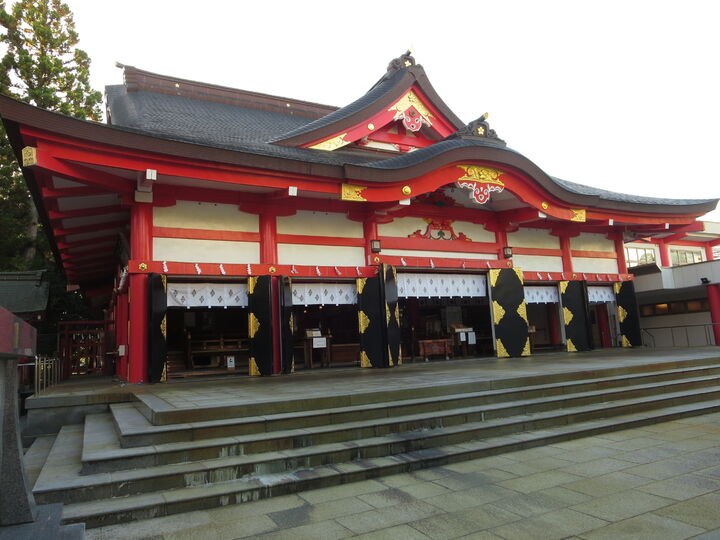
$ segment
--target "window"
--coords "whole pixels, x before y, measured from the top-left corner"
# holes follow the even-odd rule
[[[681,249],[671,249],[670,252],[671,261],[671,265],[674,266],[689,264],[700,262],[702,262],[702,256],[701,252],[697,251]]]
[[[709,305],[707,299],[692,300],[675,302],[669,303],[647,304],[640,306],[640,316],[643,317],[663,315],[678,314],[705,311],[709,311]]]
[[[625,247],[626,257],[626,262],[628,267],[636,266],[655,262],[655,250],[651,247],[643,248],[645,247]]]

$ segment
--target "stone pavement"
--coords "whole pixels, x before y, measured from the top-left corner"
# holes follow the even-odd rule
[[[89,539],[159,538],[168,539],[305,538],[314,540],[353,537],[371,539],[457,538],[480,539],[550,539],[555,538],[614,539],[720,539],[720,413],[605,434],[461,463],[210,510],[188,513],[86,531]]]

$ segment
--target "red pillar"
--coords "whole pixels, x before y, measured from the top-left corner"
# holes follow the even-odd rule
[[[704,246],[705,250],[706,260],[710,261],[714,260],[713,250],[713,246],[709,243]]]
[[[554,303],[546,303],[547,309],[548,320],[551,344],[558,345],[562,343],[560,324],[558,309],[558,304]]]
[[[368,220],[363,222],[363,232],[365,243],[365,261],[366,265],[372,264],[372,260],[373,254],[371,250],[371,240],[376,240],[378,236],[377,222],[372,221]]]
[[[148,301],[148,274],[130,274],[129,281],[129,318],[130,322],[129,335],[129,383],[147,382],[149,308]],[[133,203],[130,214],[130,258],[139,262],[149,262],[152,258],[152,206],[146,203]]]
[[[660,262],[662,267],[671,267],[671,262],[668,245],[663,242],[659,242],[658,245],[660,253]]]
[[[573,271],[572,257],[571,252],[570,237],[565,235],[560,235],[559,240],[562,258],[563,272],[572,273]]]
[[[259,217],[260,247],[260,264],[277,264],[277,223],[276,216],[271,213],[261,213]],[[273,373],[276,374],[280,373],[281,367],[281,349],[280,344],[281,336],[280,328],[281,324],[280,320],[279,289],[278,277],[273,275],[271,279],[272,303],[273,335]]]
[[[277,223],[275,214],[262,213],[259,217],[260,249],[260,264],[277,264]]]
[[[707,286],[708,301],[711,318],[711,322],[713,323],[713,331],[716,345],[720,345],[720,284],[712,284]]]
[[[617,262],[618,272],[623,274],[627,273],[627,265],[626,261],[624,244],[622,234],[619,235],[614,238],[614,244],[617,257]]]

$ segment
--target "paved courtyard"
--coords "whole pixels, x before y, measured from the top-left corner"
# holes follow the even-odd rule
[[[246,538],[329,539],[353,537],[367,539],[540,539],[563,538],[607,539],[720,539],[720,413],[717,413],[575,440],[467,462],[216,509],[189,513],[86,531],[89,539],[151,538],[156,539],[225,539]]]

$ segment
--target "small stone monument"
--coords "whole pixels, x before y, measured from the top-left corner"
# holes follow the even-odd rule
[[[23,460],[19,426],[17,364],[19,358],[35,356],[36,330],[31,326],[0,306],[0,433],[2,437],[0,444],[0,540],[10,539],[14,540],[27,539],[39,540],[60,538],[79,539],[84,537],[84,524],[61,525],[62,504],[56,504],[37,506],[27,481]]]

